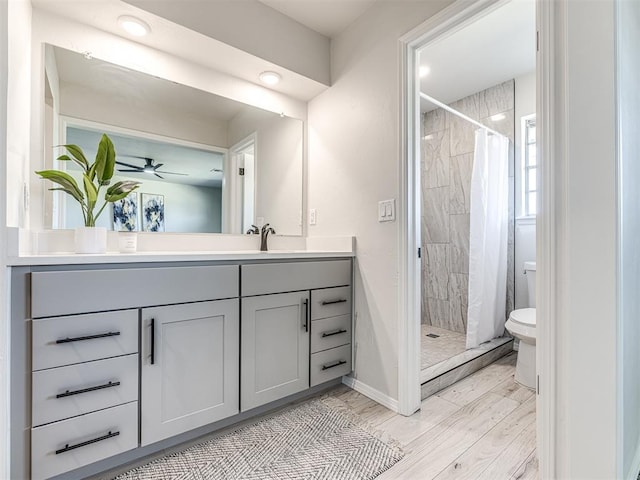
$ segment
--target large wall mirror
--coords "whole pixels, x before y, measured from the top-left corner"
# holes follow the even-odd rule
[[[299,120],[270,112],[213,94],[125,68],[58,47],[45,45],[45,150],[52,168],[64,168],[71,174],[80,176],[71,162],[56,162],[55,157],[62,152],[53,146],[64,142],[81,146],[87,155],[94,156],[101,133],[107,133],[114,142],[118,162],[114,179],[134,179],[143,184],[131,198],[102,215],[98,223],[111,229],[124,230],[204,233],[244,233],[253,224],[270,223],[280,235],[302,235],[303,157],[303,123]],[[55,192],[45,202],[45,223],[54,228],[73,228],[82,224],[81,212],[73,200]],[[145,222],[145,210],[151,208],[162,208],[163,222]]]

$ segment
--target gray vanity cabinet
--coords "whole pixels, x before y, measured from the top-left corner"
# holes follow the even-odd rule
[[[178,434],[222,419],[238,413],[239,397],[239,334],[238,299],[231,299],[142,309],[141,416],[141,445],[147,445]]]
[[[310,325],[309,292],[298,292],[251,297],[242,299],[242,337],[241,351],[242,365],[241,386],[241,410],[245,411],[295,393],[305,390],[309,387],[309,333]]]

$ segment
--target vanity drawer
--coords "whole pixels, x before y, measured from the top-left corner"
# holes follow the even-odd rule
[[[33,371],[88,361],[134,353],[138,352],[138,310],[125,310],[120,311],[33,320],[32,333],[32,367]]]
[[[238,296],[239,282],[239,267],[235,265],[215,266],[161,267],[114,269],[34,272],[31,276],[31,284],[32,318],[115,310],[231,298]],[[73,292],[73,301],[64,301],[69,296],[69,292]]]
[[[313,320],[347,314],[351,314],[351,286],[330,288],[319,290],[313,290],[311,293],[311,319]]]
[[[351,373],[351,344],[339,347],[312,354],[310,364],[310,386],[314,386],[338,377]]]
[[[311,323],[311,353],[315,353],[351,343],[351,315],[340,316],[317,320]]]
[[[98,410],[138,400],[138,354],[124,356],[39,371],[32,373],[32,425],[37,426]]]
[[[132,402],[127,404],[107,409],[32,429],[31,434],[31,458],[32,480],[39,480],[63,473],[137,447],[138,439],[138,402]]]
[[[309,290],[351,284],[351,259],[347,260],[332,260],[312,262],[299,262],[264,264],[251,264],[242,266],[241,296],[248,296]]]

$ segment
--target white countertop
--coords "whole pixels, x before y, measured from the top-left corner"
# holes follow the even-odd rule
[[[53,254],[12,256],[7,257],[7,266],[66,265],[97,264],[135,263],[156,262],[214,261],[270,260],[283,259],[341,258],[349,258],[354,256],[354,252],[339,251],[275,250],[266,252],[250,251],[224,251],[158,252],[139,252],[127,254],[117,252],[102,254],[76,254],[68,252],[64,252]]]

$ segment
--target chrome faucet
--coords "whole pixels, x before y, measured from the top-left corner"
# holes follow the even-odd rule
[[[267,243],[267,239],[269,234],[276,234],[275,230],[269,226],[268,222],[267,224],[266,224],[262,227],[261,232],[261,246],[260,250],[262,251],[266,251],[268,250]]]

